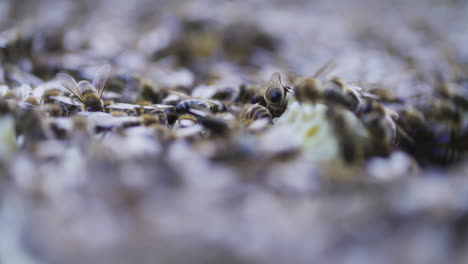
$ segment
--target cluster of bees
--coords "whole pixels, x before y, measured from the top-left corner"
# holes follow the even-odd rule
[[[196,99],[183,92],[157,87],[150,82],[142,79],[135,79],[139,92],[137,102],[133,103],[123,102],[121,94],[106,90],[107,85],[110,90],[120,90],[118,77],[111,78],[111,65],[104,65],[97,70],[92,82],[85,80],[77,81],[70,75],[66,73],[58,73],[55,80],[44,82],[34,87],[29,84],[25,84],[10,88],[7,84],[0,86],[0,100],[3,114],[11,113],[18,117],[18,134],[29,134],[33,131],[46,135],[41,129],[52,131],[53,136],[61,139],[71,137],[73,132],[71,128],[84,119],[88,119],[93,134],[112,130],[123,134],[126,128],[141,126],[149,127],[169,139],[182,138],[200,138],[225,135],[235,128],[250,127],[254,130],[259,131],[271,123],[272,116],[267,108],[258,104],[246,104],[254,94],[255,89],[242,85],[238,90],[231,89],[217,92],[212,99]],[[213,99],[218,97],[233,98],[229,100]],[[256,120],[262,120],[261,125],[254,126]],[[46,139],[46,136],[41,136],[36,138]],[[50,129],[42,129],[48,125]]]
[[[84,119],[92,120],[92,133],[111,131],[124,133],[127,128],[141,126],[150,128],[167,140],[182,138],[191,139],[228,136],[234,131],[247,131],[251,133],[258,133],[266,129],[287,110],[289,100],[295,100],[300,104],[327,105],[326,117],[334,130],[334,135],[339,141],[342,158],[349,163],[375,156],[386,156],[399,147],[424,163],[449,164],[460,159],[467,146],[465,142],[468,134],[464,120],[463,111],[468,105],[468,100],[460,91],[454,90],[454,86],[442,85],[438,90],[438,97],[424,98],[424,104],[405,105],[403,100],[377,89],[366,92],[358,86],[338,78],[323,80],[319,76],[329,65],[324,67],[311,77],[301,77],[289,76],[291,85],[284,85],[279,73],[275,73],[263,85],[251,86],[242,85],[236,89],[218,89],[210,99],[199,99],[180,91],[157,87],[149,81],[136,79],[139,91],[137,102],[133,103],[123,102],[120,94],[110,91],[119,89],[115,87],[116,80],[111,81],[111,65],[104,65],[97,70],[92,82],[85,80],[76,81],[72,76],[66,73],[58,73],[55,80],[43,83],[34,87],[24,84],[11,88],[6,85],[0,86],[0,104],[3,113],[14,113],[19,117],[17,127],[19,135],[23,134],[27,140],[47,139],[44,127],[47,123],[54,136],[63,139],[71,136],[71,132],[66,130],[75,127]],[[360,129],[365,128],[366,143],[356,140],[357,128],[349,118],[350,114],[361,121]]]
[[[390,93],[390,89],[380,88],[364,90],[362,85],[345,81],[340,78],[324,78],[332,63],[326,64],[310,77],[300,77],[288,74],[288,85],[283,84],[280,73],[273,73],[269,80],[257,85],[241,85],[237,87],[216,87],[216,83],[210,86],[215,90],[210,97],[200,98],[193,94],[196,87],[165,87],[141,78],[111,74],[111,66],[106,64],[97,69],[91,82],[86,79],[80,72],[67,69],[47,69],[46,73],[39,71],[35,62],[30,62],[31,71],[26,70],[21,59],[30,55],[21,53],[28,41],[19,39],[2,50],[3,63],[0,74],[0,113],[13,115],[16,119],[16,130],[20,144],[33,145],[36,140],[52,138],[66,139],[73,137],[74,130],[85,127],[90,134],[113,132],[125,134],[128,128],[144,127],[155,132],[161,139],[169,141],[181,138],[192,140],[216,137],[226,139],[234,134],[245,133],[259,134],[277,121],[287,110],[292,100],[302,105],[326,105],[326,120],[332,128],[339,145],[341,158],[349,164],[376,156],[386,156],[398,148],[406,151],[422,164],[435,164],[447,165],[460,160],[467,149],[468,130],[465,114],[468,104],[468,96],[464,94],[462,84],[458,82],[440,82],[433,95],[419,98],[400,98]],[[313,130],[307,132],[308,137],[315,135]],[[131,97],[124,96],[130,92],[137,93]],[[45,77],[51,81],[42,81]]]
[[[410,154],[423,166],[432,165],[443,166],[450,165],[462,160],[464,154],[468,149],[468,121],[466,113],[468,105],[468,93],[466,93],[466,81],[463,77],[452,81],[440,81],[435,85],[432,93],[418,94],[407,98],[399,97],[388,88],[377,85],[373,85],[348,83],[337,77],[323,81],[318,77],[329,68],[330,63],[323,67],[311,77],[305,78],[292,78],[293,89],[287,88],[284,92],[292,92],[294,98],[302,104],[307,103],[328,105],[326,115],[339,142],[342,158],[349,163],[375,156],[387,156],[395,150],[400,149]],[[364,134],[367,134],[363,140],[358,139],[359,134],[363,135],[361,124],[365,129]],[[360,121],[359,126],[350,117],[350,113]],[[365,87],[369,86],[368,92],[359,86]]]
[[[435,86],[433,94],[426,96],[422,96],[413,102],[409,103],[404,106],[400,106],[400,117],[397,121],[398,126],[405,130],[408,135],[400,140],[400,147],[418,159],[422,163],[428,165],[428,164],[449,165],[462,160],[464,154],[468,149],[468,128],[467,124],[468,94],[465,93],[462,81],[454,81],[452,82],[442,82]]]

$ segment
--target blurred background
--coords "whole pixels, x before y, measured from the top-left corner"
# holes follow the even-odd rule
[[[467,219],[468,183],[464,176],[468,169],[464,165],[449,171],[429,171],[426,178],[416,177],[382,186],[363,186],[360,190],[320,189],[317,180],[319,170],[303,159],[289,165],[279,164],[248,172],[254,174],[260,171],[266,175],[261,184],[249,184],[236,180],[241,171],[211,164],[184,144],[175,144],[164,159],[173,165],[184,163],[183,168],[171,170],[152,160],[128,160],[116,158],[102,167],[92,155],[86,159],[71,151],[66,152],[62,165],[40,164],[26,154],[20,155],[9,171],[1,167],[0,196],[0,263],[313,263],[468,263]],[[103,63],[111,63],[115,74],[139,75],[162,85],[194,85],[218,78],[230,86],[267,79],[272,72],[293,73],[303,76],[310,75],[327,62],[334,59],[336,66],[332,73],[350,81],[378,83],[400,96],[410,96],[417,93],[429,93],[438,79],[454,80],[466,76],[468,61],[468,2],[461,0],[437,1],[373,0],[333,1],[254,1],[50,0],[0,0],[0,48],[17,36],[32,36],[30,54],[14,54],[3,58],[47,81],[62,69],[83,71],[82,76],[91,76],[91,68]],[[183,189],[167,188],[165,174],[178,173],[187,184]],[[36,196],[34,186],[38,173],[47,198]],[[159,176],[149,180],[148,174]],[[34,63],[26,59],[34,56]]]

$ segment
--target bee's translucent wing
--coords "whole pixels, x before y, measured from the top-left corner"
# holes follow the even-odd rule
[[[74,95],[82,102],[82,95],[78,86],[74,78],[67,74],[63,73],[58,73],[56,77],[63,86]]]
[[[96,94],[98,93],[96,89],[94,87],[90,82],[86,80],[81,80],[83,81],[80,81],[77,85],[81,93],[84,89],[88,88],[91,88]]]
[[[384,85],[376,83],[369,83],[358,81],[348,81],[347,84],[352,85],[354,87],[356,86],[361,88],[362,91],[362,88],[369,90],[373,89],[377,89],[384,88]]]
[[[372,98],[370,99],[380,100],[380,97],[377,95],[371,93],[365,92],[361,92],[361,94],[363,97]]]
[[[32,92],[32,95],[36,98],[41,98],[43,96],[44,92],[44,87],[40,86],[37,86],[37,88],[36,86]]]
[[[27,98],[32,95],[33,90],[32,90],[31,86],[27,84],[24,84],[16,88],[19,96],[21,100],[23,100]]]
[[[347,84],[345,85],[352,89],[356,91],[361,91],[363,90],[360,86],[349,84]]]
[[[77,102],[66,96],[50,96],[49,98],[60,102],[69,105],[79,106],[82,104],[78,102]]]
[[[329,61],[315,72],[313,76],[313,78],[317,78],[320,77],[320,76],[331,72],[332,69],[336,67],[335,60],[332,59]]]
[[[105,64],[99,68],[96,74],[93,79],[92,83],[95,88],[96,88],[98,92],[98,96],[101,98],[106,84],[110,76],[111,72],[111,67],[109,64]]]
[[[5,85],[0,85],[0,97],[3,96],[7,91],[8,93],[9,87]]]
[[[299,81],[300,79],[297,73],[291,70],[288,70],[287,74],[287,78],[288,82],[292,84],[292,85],[296,85]]]

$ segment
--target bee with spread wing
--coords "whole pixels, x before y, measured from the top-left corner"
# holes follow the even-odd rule
[[[97,72],[93,79],[92,83],[86,80],[83,80],[77,83],[73,77],[67,74],[63,73],[57,74],[57,78],[63,86],[75,96],[82,104],[82,110],[91,112],[104,111],[104,104],[102,98],[103,92],[111,73],[111,66],[107,64],[100,67]]]

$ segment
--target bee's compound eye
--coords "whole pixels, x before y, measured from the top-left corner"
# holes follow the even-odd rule
[[[270,101],[274,103],[279,103],[281,101],[282,97],[282,93],[279,91],[275,91],[271,93]]]

